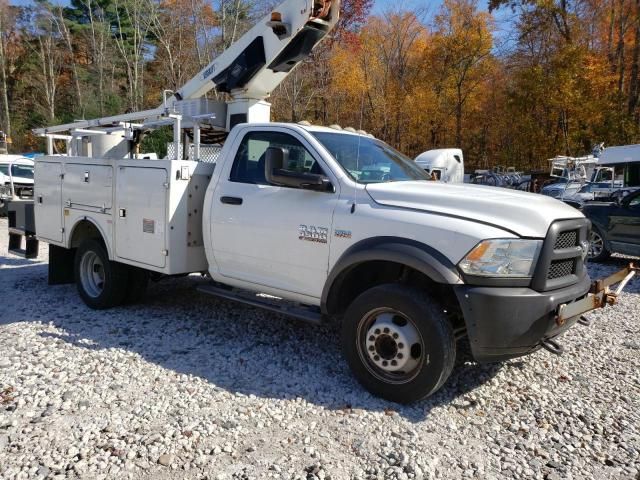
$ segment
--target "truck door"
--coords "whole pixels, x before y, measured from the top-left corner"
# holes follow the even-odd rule
[[[325,173],[337,188],[337,183],[313,153],[304,138],[275,128],[247,132],[240,142],[232,166],[226,165],[213,197],[211,235],[215,260],[221,275],[248,282],[319,298],[327,275],[333,214],[338,198],[338,192],[320,192],[267,184],[264,173],[265,153],[268,147],[281,147],[289,150],[289,168],[314,173]]]
[[[640,253],[640,192],[637,192],[624,199],[621,204],[612,208],[609,220],[609,239],[615,251],[632,255],[636,255]]]

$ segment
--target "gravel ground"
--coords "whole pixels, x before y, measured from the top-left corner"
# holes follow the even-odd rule
[[[591,315],[595,322],[590,328],[576,326],[562,338],[567,351],[561,358],[544,351],[499,365],[478,365],[462,359],[444,389],[426,401],[403,407],[372,397],[355,382],[340,355],[335,327],[310,327],[262,311],[196,293],[194,277],[165,281],[152,285],[144,305],[95,312],[82,305],[73,285],[47,287],[46,244],[41,247],[40,261],[29,261],[7,254],[6,219],[0,222],[0,478],[130,478],[155,479],[248,478],[359,479],[461,478],[640,479],[640,280],[634,280],[617,306]],[[617,257],[605,266],[590,267],[592,276],[603,275],[625,264]]]

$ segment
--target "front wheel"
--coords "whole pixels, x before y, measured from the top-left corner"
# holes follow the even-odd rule
[[[75,262],[75,279],[79,295],[88,306],[94,309],[105,309],[122,304],[127,293],[128,275],[127,266],[116,262],[110,261],[105,248],[99,240],[89,239],[83,242],[76,251]]]
[[[597,262],[601,262],[607,260],[611,256],[611,252],[607,249],[605,241],[604,236],[598,227],[594,225],[592,229],[590,234],[589,243],[588,258],[592,261]]]
[[[398,284],[386,284],[369,289],[356,298],[347,310],[342,327],[342,348],[348,363],[359,382],[373,394],[398,403],[408,403],[422,399],[436,392],[445,382],[452,371],[456,355],[456,346],[452,328],[442,309],[423,292],[410,286]]]

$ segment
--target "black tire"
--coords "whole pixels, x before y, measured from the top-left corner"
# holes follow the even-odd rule
[[[607,248],[607,244],[605,237],[600,228],[593,224],[589,240],[590,243],[588,257],[590,261],[597,262],[603,262],[610,258],[612,252]],[[600,247],[596,247],[597,244]]]
[[[149,271],[130,265],[128,275],[127,290],[124,302],[127,304],[134,304],[140,302],[145,296],[149,280]]]
[[[342,349],[348,363],[358,381],[371,393],[391,401],[401,403],[410,403],[432,395],[443,385],[450,375],[454,365],[456,356],[456,343],[452,328],[441,307],[424,292],[409,286],[398,284],[386,284],[371,288],[357,297],[347,309],[342,326]],[[384,352],[378,347],[389,343],[391,337],[385,333],[388,329],[379,332],[375,325],[385,325],[378,320],[384,316],[395,324],[406,323],[399,328],[408,328],[418,335],[421,344],[418,355],[414,355],[413,345],[409,350],[412,361],[417,364],[408,372],[401,373],[383,371],[380,358],[374,359],[377,352],[385,358],[392,358],[391,363],[401,356],[397,353],[405,346],[401,343],[396,343],[395,353]],[[398,338],[396,333],[392,332],[393,338]],[[371,324],[372,315],[377,315]],[[375,338],[375,348],[371,343]]]
[[[105,309],[121,305],[125,298],[127,291],[129,268],[125,265],[109,260],[105,247],[99,240],[93,239],[84,240],[77,250],[74,263],[74,275],[79,294],[85,304],[94,309]],[[89,270],[96,272],[96,276],[100,276],[101,280],[86,278],[90,275],[82,273]],[[88,269],[92,264],[94,269]]]

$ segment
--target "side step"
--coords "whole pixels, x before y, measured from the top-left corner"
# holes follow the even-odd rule
[[[9,240],[8,251],[14,255],[21,256],[27,259],[33,259],[38,257],[39,246],[39,242],[35,236],[19,229],[8,227]],[[25,237],[25,248],[22,248],[22,237]]]
[[[198,291],[215,296],[260,308],[287,316],[295,318],[299,320],[318,325],[322,324],[322,315],[317,307],[306,307],[293,303],[281,300],[274,300],[264,299],[253,293],[240,290],[223,288],[215,285],[205,285],[198,287]]]
[[[8,229],[9,240],[8,251],[16,255],[30,259],[37,258],[38,254],[39,244],[35,234],[34,205],[33,200],[12,200],[7,203]],[[25,248],[22,248],[22,238],[25,237]]]

